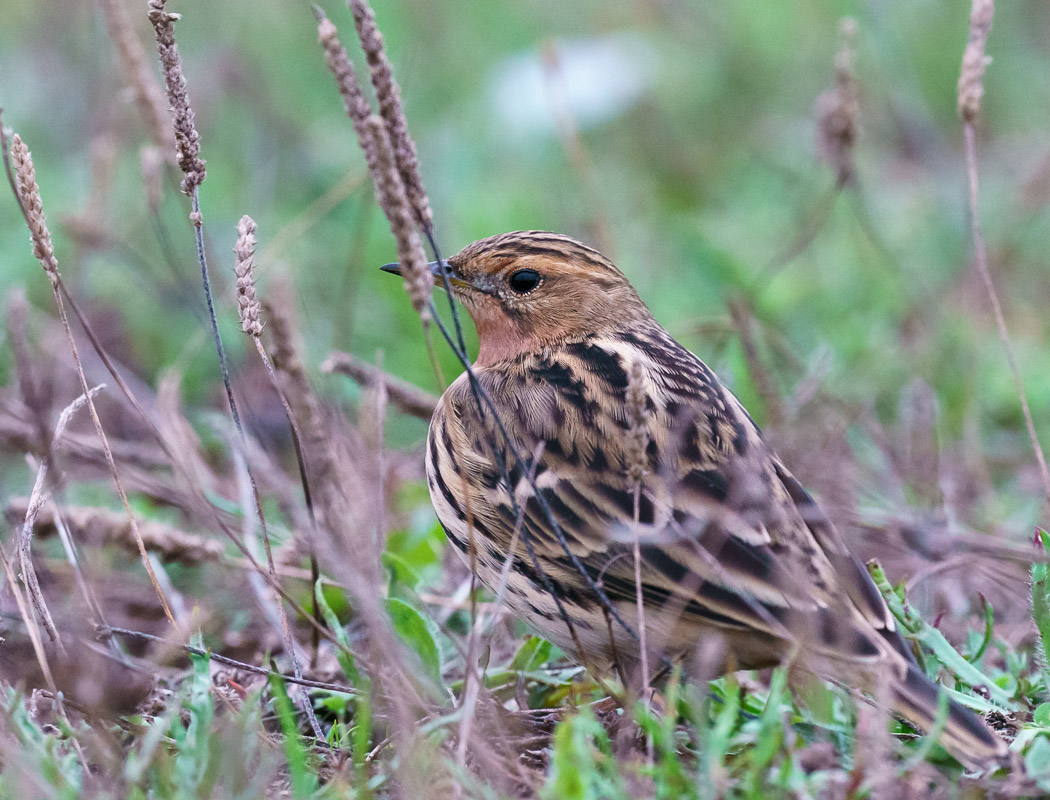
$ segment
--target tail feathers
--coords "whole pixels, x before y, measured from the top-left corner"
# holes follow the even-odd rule
[[[992,768],[1007,755],[1006,745],[974,712],[949,699],[948,716],[939,743],[967,768],[982,770]],[[908,664],[905,676],[893,688],[893,708],[895,712],[927,732],[935,723],[939,706],[940,689],[913,664]]]

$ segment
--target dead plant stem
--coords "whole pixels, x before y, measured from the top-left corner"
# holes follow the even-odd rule
[[[46,486],[49,468],[54,458],[49,457],[41,461],[27,507],[18,545],[18,551],[23,580],[26,584],[28,592],[49,636],[61,656],[66,656],[65,649],[42,593],[32,560],[32,543],[34,526],[38,514],[48,497]],[[99,385],[90,390],[89,394],[79,396],[63,410],[58,419],[52,437],[50,452],[54,453],[69,421],[91,396],[102,389],[104,385]]]
[[[150,562],[135,518],[133,514],[116,465],[108,439],[103,428],[94,403],[80,359],[76,342],[70,327],[60,286],[61,282],[56,259],[48,246],[45,251],[37,242],[36,228],[43,225],[43,219],[35,220],[31,218],[12,171],[9,155],[7,137],[0,122],[0,153],[11,188],[27,225],[34,236],[35,249],[49,278],[62,325],[67,337],[82,392],[87,398],[87,402],[93,423],[124,509],[128,517],[144,566],[165,613],[172,625],[176,624],[169,605]]]
[[[275,587],[279,586],[272,551],[268,529],[256,480],[248,460],[248,441],[234,397],[227,358],[218,326],[214,304],[203,236],[203,221],[199,201],[199,186],[193,185],[191,193],[192,219],[194,230],[197,255],[211,328],[227,399],[239,442],[245,457],[245,467],[263,540],[270,582]],[[294,641],[281,594],[275,592],[275,599],[279,609],[283,637],[291,659],[296,677],[301,678],[301,669]],[[322,742],[325,738],[312,708],[308,704],[304,707],[315,736]]]
[[[979,209],[979,184],[974,123],[968,119],[963,122],[964,150],[969,190],[969,207],[975,259],[993,314],[1019,400],[1027,431],[1037,462],[1046,499],[1050,503],[1050,475],[1044,453],[1040,444],[1020,371],[1018,367],[999,296],[992,279],[988,263],[986,246],[980,222]]]

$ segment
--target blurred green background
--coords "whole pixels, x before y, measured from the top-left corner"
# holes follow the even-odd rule
[[[731,299],[746,301],[755,314],[761,356],[785,398],[806,381],[893,426],[903,390],[917,378],[930,384],[939,402],[941,441],[965,443],[988,467],[996,491],[982,499],[976,517],[1026,535],[1040,518],[1040,491],[1018,401],[971,253],[956,85],[970,6],[960,0],[871,0],[867,2],[469,2],[465,0],[378,0],[373,4],[396,70],[446,256],[474,239],[512,229],[539,228],[571,233],[605,250],[628,275],[665,327],[712,365],[763,422],[766,416],[726,306]],[[398,282],[376,270],[395,255],[385,220],[373,203],[361,155],[321,54],[308,2],[171,0],[170,8],[183,14],[177,33],[208,170],[201,197],[224,337],[239,375],[257,368],[236,323],[231,278],[236,221],[248,213],[259,223],[259,283],[264,297],[283,276],[292,286],[311,368],[333,349],[350,350],[421,386],[438,391],[415,316]],[[33,153],[62,272],[107,336],[107,346],[146,383],[179,364],[189,407],[222,409],[215,354],[207,338],[186,199],[167,182],[159,227],[148,211],[138,149],[148,141],[95,3],[0,1],[0,98],[6,124],[22,133]],[[1040,0],[1012,0],[997,7],[979,138],[983,224],[1037,427],[1050,445],[1049,271],[1050,196],[1050,5]],[[828,201],[835,177],[816,149],[816,99],[832,85],[843,16],[853,17],[860,107],[856,187]],[[53,303],[11,196],[0,195],[0,285],[25,288],[39,314],[54,315]],[[420,442],[423,423],[392,415],[387,435],[402,446]],[[155,56],[144,0],[126,3],[153,67]],[[324,4],[359,66],[349,13],[339,3]],[[317,377],[328,396],[352,404],[357,390],[344,379]],[[446,376],[459,371],[439,342]]]

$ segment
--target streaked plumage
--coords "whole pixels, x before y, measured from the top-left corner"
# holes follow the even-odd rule
[[[454,289],[479,328],[480,352],[474,370],[499,416],[480,410],[465,373],[444,393],[430,426],[425,464],[433,503],[451,541],[490,589],[497,587],[508,555],[513,554],[506,592],[507,605],[555,643],[600,669],[639,656],[638,638],[610,617],[592,586],[599,585],[628,628],[638,631],[633,544],[639,536],[646,629],[652,656],[687,657],[706,645],[721,649],[724,668],[764,667],[787,660],[821,676],[870,690],[882,678],[889,682],[895,710],[922,726],[930,725],[937,708],[937,688],[918,670],[869,576],[807,493],[767,445],[747,412],[704,363],[683,348],[657,323],[622,274],[599,253],[565,236],[528,230],[477,241],[448,261]],[[943,740],[965,763],[978,764],[1002,753],[1003,744],[969,711],[953,704]],[[630,475],[628,377],[633,364],[646,405],[645,469],[639,485]],[[532,482],[560,527],[573,558],[565,551]],[[550,587],[573,625],[569,631]]]

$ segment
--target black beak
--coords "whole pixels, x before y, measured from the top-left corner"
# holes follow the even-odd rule
[[[399,276],[402,275],[401,265],[397,262],[382,265],[379,270]],[[438,261],[433,261],[428,263],[431,273],[436,276],[440,277],[441,273],[441,269]],[[445,266],[451,277],[452,273],[447,261],[445,261]]]

